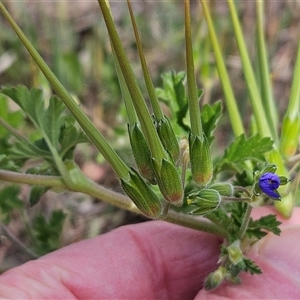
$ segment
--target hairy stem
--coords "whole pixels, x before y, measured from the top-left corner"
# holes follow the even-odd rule
[[[103,187],[90,180],[89,179],[89,184],[84,187],[77,188],[74,185],[71,189],[67,187],[62,178],[58,176],[50,176],[27,174],[8,171],[0,170],[0,181],[28,184],[31,185],[39,185],[68,190],[75,192],[85,193],[105,202],[123,209],[125,209],[135,213],[141,214],[141,213],[129,198],[126,196]],[[179,213],[169,211],[168,215],[166,216],[165,221],[186,227],[213,234],[223,237],[227,236],[226,230],[216,225],[205,220],[201,220],[197,218]]]

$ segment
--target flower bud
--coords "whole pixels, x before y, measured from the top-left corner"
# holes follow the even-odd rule
[[[164,147],[171,155],[174,161],[176,162],[179,157],[179,153],[180,153],[179,149],[179,145],[173,129],[167,117],[165,117],[155,124],[157,125],[156,126],[159,137]]]
[[[161,192],[166,201],[178,206],[182,205],[183,199],[183,187],[178,173],[176,168],[173,163],[166,159],[162,159],[161,163],[159,165],[158,161],[153,158],[153,164],[155,169],[157,182]]]
[[[135,170],[131,169],[128,178],[121,178],[121,185],[126,194],[128,195],[140,211],[147,216],[151,218],[156,218],[160,216],[162,210],[162,206],[160,201],[157,196]]]
[[[202,215],[207,214],[212,212],[219,207],[221,201],[221,197],[219,193],[215,190],[211,189],[203,189],[199,191],[200,192],[190,194],[187,201],[188,204],[193,205],[191,206],[195,208],[191,211],[191,214],[200,215]]]
[[[190,157],[190,162],[191,166],[192,176],[195,182],[202,186],[206,186],[210,181],[212,177],[213,173],[213,165],[210,150],[209,143],[205,135],[203,134],[200,136],[193,136],[191,133],[189,137]]]
[[[298,145],[298,140],[300,132],[300,118],[299,114],[296,114],[293,118],[289,115],[285,116],[283,121],[281,133],[280,147],[280,151],[283,156],[287,158],[289,158],[294,155],[297,149]]]
[[[138,170],[139,170],[140,174],[152,184],[156,184],[155,174],[154,171],[151,158],[151,154],[143,134],[137,123],[135,123],[131,129],[129,124],[128,129],[130,140],[132,150]]]
[[[225,182],[221,183],[216,183],[210,186],[209,188],[218,191],[218,192],[221,196],[225,196],[230,197],[233,195],[234,189],[232,184]]]
[[[240,240],[237,240],[235,241],[227,247],[228,255],[231,262],[235,265],[236,265],[242,261],[244,257],[240,247]]]
[[[223,267],[219,267],[217,270],[209,274],[207,278],[205,279],[204,286],[205,290],[211,290],[217,288],[222,282],[223,281],[226,274],[226,269]]]

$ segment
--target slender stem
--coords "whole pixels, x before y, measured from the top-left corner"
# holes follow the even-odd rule
[[[265,111],[263,107],[260,95],[255,78],[252,66],[250,60],[246,45],[241,28],[234,2],[233,0],[227,0],[230,12],[232,22],[239,51],[241,58],[242,64],[247,86],[250,99],[258,129],[259,133],[262,137],[272,137],[269,125],[267,121]]]
[[[237,198],[239,197],[230,197],[222,196],[222,201],[233,202],[241,202],[250,201],[250,198],[248,197],[243,197]]]
[[[218,226],[210,222],[193,217],[178,213],[171,211],[170,211],[168,215],[164,220],[175,224],[190,228],[209,233],[214,234],[218,236],[226,238],[227,237],[227,233],[225,229]]]
[[[159,138],[155,128],[151,116],[147,107],[140,89],[138,85],[132,69],[120,39],[110,12],[109,5],[108,1],[104,1],[98,0],[99,5],[101,9],[112,44],[121,69],[129,91],[131,95],[139,121],[140,121],[142,130],[145,136],[147,142],[149,146],[152,156],[160,162],[164,158],[166,158],[166,154],[164,150],[163,146]]]
[[[27,254],[30,258],[35,259],[39,257],[39,256],[24,245],[20,240],[16,238],[6,226],[2,223],[0,223],[0,226],[3,232],[10,241],[16,246]]]
[[[264,1],[256,0],[257,25],[257,38],[259,70],[260,70],[261,94],[263,105],[265,109],[266,115],[270,129],[272,133],[273,138],[277,139],[278,113],[276,109],[275,104],[272,93],[269,66],[266,45],[264,35]]]
[[[201,121],[200,108],[198,98],[198,91],[196,83],[194,63],[193,56],[193,52],[191,30],[191,21],[190,8],[190,4],[189,0],[185,0],[185,30],[186,52],[186,61],[187,75],[188,97],[188,101],[190,118],[191,128],[191,133],[195,136],[201,136],[203,131]]]
[[[206,0],[200,0],[202,7],[204,15],[208,28],[213,50],[220,79],[225,97],[226,104],[228,111],[233,130],[235,136],[239,136],[244,133],[244,130],[242,121],[237,104],[229,78],[228,72],[227,72],[224,60],[221,49],[212,20],[210,12],[209,7]]]
[[[50,69],[43,59],[13,19],[2,3],[0,1],[0,11],[4,16],[20,39],[26,48],[54,89],[71,112],[74,116],[82,128],[94,144],[102,154],[105,158],[111,165],[119,177],[127,177],[129,169],[126,165],[111,147],[105,139],[101,134],[96,128],[91,121],[83,112],[78,105],[71,96],[55,75]]]
[[[248,227],[250,220],[250,218],[252,210],[252,206],[248,204],[245,205],[247,205],[245,214],[240,228],[238,234],[239,239],[242,240]]]
[[[9,171],[4,170],[0,170],[0,181],[3,181],[16,183],[20,183],[32,185],[38,185],[57,188],[66,189],[67,187],[63,180],[63,178],[59,176],[47,176],[41,175],[27,174]]]
[[[5,181],[9,182],[22,183],[32,185],[50,186],[54,188],[64,189],[68,189],[75,192],[82,192],[120,208],[128,210],[132,212],[140,214],[141,213],[129,198],[126,196],[103,187],[90,180],[90,183],[84,187],[77,188],[74,185],[72,189],[67,187],[62,178],[58,176],[49,176],[26,174],[1,170],[0,171],[0,181]],[[216,225],[194,217],[170,211],[166,217],[165,221],[201,231],[217,235],[222,237],[226,237],[226,230]]]
[[[297,117],[299,118],[300,98],[300,83],[299,85],[300,79],[300,43],[299,41],[298,45],[296,61],[294,71],[290,97],[288,106],[287,111],[291,118],[292,119],[296,118]]]
[[[8,131],[18,139],[18,140],[23,141],[27,141],[27,138],[20,133],[13,127],[2,118],[0,116],[0,125],[1,125]]]
[[[113,57],[115,64],[120,87],[125,105],[126,110],[130,127],[135,126],[133,125],[137,123],[137,118],[131,96],[127,86],[118,61],[117,58],[116,53],[113,47],[113,45],[111,42],[112,53],[113,51]]]
[[[163,113],[161,109],[156,95],[154,86],[149,73],[143,50],[141,41],[137,27],[134,16],[130,0],[127,0],[127,2],[130,14],[136,40],[138,50],[142,68],[145,81],[148,93],[151,103],[156,121],[159,121],[163,119]]]

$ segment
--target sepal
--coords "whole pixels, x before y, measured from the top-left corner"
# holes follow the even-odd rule
[[[176,168],[172,162],[166,159],[162,159],[161,164],[153,158],[153,163],[156,175],[157,182],[161,192],[166,201],[178,206],[182,205],[183,201],[183,187],[181,182],[180,177]]]
[[[137,123],[135,123],[132,127],[128,124],[128,129],[130,140],[130,142],[134,158],[138,169],[141,175],[146,179],[152,184],[156,184],[156,182],[154,170],[152,164],[151,155],[150,151],[143,134]]]
[[[197,136],[190,134],[189,137],[190,159],[191,169],[193,178],[195,182],[201,186],[205,186],[209,183],[212,178],[213,172],[213,166],[210,149],[209,143],[205,135]]]
[[[156,128],[160,139],[164,147],[171,155],[174,161],[177,161],[180,153],[179,146],[178,142],[173,129],[167,117],[163,116],[165,117],[156,123]]]
[[[157,218],[160,216],[162,209],[161,201],[159,200],[157,196],[151,189],[137,172],[133,169],[131,169],[128,175],[128,178],[121,178],[121,185],[126,194],[127,194],[141,212],[147,216],[151,218]]]

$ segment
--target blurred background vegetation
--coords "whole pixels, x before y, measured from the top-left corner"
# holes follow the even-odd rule
[[[49,2],[24,0],[20,2],[14,1],[3,1],[6,6],[20,26],[60,80],[78,101],[84,110],[125,161],[132,165],[132,157],[128,141],[125,111],[114,66],[106,30],[97,1],[57,1]],[[126,212],[80,194],[48,192],[36,206],[30,209],[28,201],[28,186],[23,186],[15,190],[14,205],[10,206],[12,197],[0,192],[1,216],[4,212],[9,211],[9,222],[3,222],[0,252],[0,272],[24,262],[32,256],[22,250],[18,242],[28,245],[36,254],[40,255],[74,242],[106,232],[121,225],[143,221],[147,218]],[[172,70],[180,71],[185,69],[184,28],[183,3],[179,1],[144,1],[132,2],[144,48],[145,54],[155,86],[162,87],[161,74]],[[265,14],[265,26],[271,70],[271,76],[279,111],[283,114],[290,92],[290,85],[299,36],[300,19],[298,14],[300,7],[300,1],[266,1]],[[0,18],[0,86],[24,84],[30,88],[34,86],[43,89],[47,96],[51,94],[51,88],[5,20]],[[201,103],[213,103],[223,97],[203,16],[198,1],[191,1],[193,16],[194,53],[198,84],[205,91]],[[215,26],[222,43],[222,48],[242,116],[249,129],[251,124],[248,100],[237,49],[230,21],[226,1],[210,1],[213,8]],[[76,161],[86,174],[94,180],[109,188],[120,191],[119,183],[109,166],[90,144],[78,145],[76,152]],[[142,78],[134,37],[125,0],[111,2],[114,17],[137,78]],[[254,63],[256,50],[255,31],[255,1],[237,1],[246,40]],[[233,138],[225,107],[224,113],[213,144],[214,155],[220,154]],[[12,125],[19,128],[20,132],[27,136],[36,134],[29,124],[16,113]],[[1,154],[5,154],[8,141],[6,132],[0,128],[0,138]],[[7,117],[6,108],[0,107],[1,118]],[[9,103],[8,107],[10,111],[15,111],[16,107]],[[141,88],[145,91],[144,82],[140,80]],[[12,241],[15,236],[19,241]],[[1,183],[1,189],[6,187]]]

